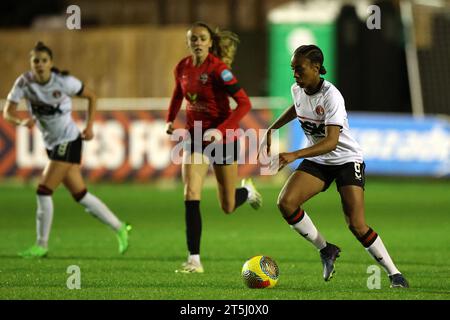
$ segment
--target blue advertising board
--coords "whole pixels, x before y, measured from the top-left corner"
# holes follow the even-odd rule
[[[348,115],[350,128],[353,136],[360,144],[363,150],[367,174],[392,175],[450,177],[450,122],[446,119],[435,116],[428,116],[416,118],[409,115],[366,113],[353,112]],[[289,134],[289,150],[297,150],[305,145],[306,139],[298,121],[294,120],[290,123]],[[299,163],[297,161],[293,166]]]

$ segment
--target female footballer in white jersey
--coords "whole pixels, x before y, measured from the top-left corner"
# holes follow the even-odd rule
[[[380,237],[373,229],[366,225],[364,210],[364,187],[365,181],[363,155],[360,147],[350,133],[343,96],[334,85],[319,76],[327,72],[323,66],[323,54],[319,47],[312,45],[303,45],[296,49],[290,61],[296,83],[291,88],[294,104],[285,111],[270,127],[266,136],[267,146],[259,151],[265,150],[270,156],[271,137],[270,130],[280,128],[295,118],[299,120],[307,139],[307,147],[293,152],[281,153],[277,156],[279,170],[296,159],[304,158],[298,168],[288,179],[279,195],[278,206],[285,220],[301,235],[309,241],[319,250],[323,266],[323,276],[325,281],[330,280],[335,270],[334,264],[341,251],[336,245],[327,242],[317,229],[305,211],[301,207],[306,201],[320,192],[325,191],[335,179],[341,200],[346,221],[350,230],[372,256],[386,271],[389,276],[392,287],[409,287],[408,283],[393,263]]]
[[[39,41],[31,52],[31,70],[19,76],[8,96],[4,111],[4,118],[11,123],[32,128],[35,123],[42,133],[49,160],[40,179],[37,191],[37,204],[36,221],[37,239],[36,244],[19,254],[25,258],[42,257],[47,256],[49,235],[53,216],[53,207],[52,194],[61,183],[70,191],[74,199],[83,206],[90,213],[115,231],[119,242],[119,252],[124,253],[128,247],[128,232],[131,228],[128,224],[121,222],[108,208],[103,202],[87,191],[81,172],[80,164],[81,160],[82,140],[91,140],[93,136],[93,124],[96,107],[96,98],[94,93],[83,85],[81,81],[65,72],[61,72],[53,67],[53,55],[51,49]],[[89,103],[86,127],[81,133],[71,116],[72,106],[71,97],[76,95],[88,99]],[[16,112],[18,104],[23,97],[26,101],[28,110],[31,117],[20,119]]]

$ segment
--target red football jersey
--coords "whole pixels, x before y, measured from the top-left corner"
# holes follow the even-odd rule
[[[237,129],[239,122],[243,117],[251,108],[250,100],[245,92],[239,85],[237,80],[231,72],[228,66],[217,57],[210,53],[203,63],[203,64],[197,67],[193,65],[193,61],[191,56],[185,58],[180,61],[174,71],[175,75],[176,85],[171,99],[167,121],[173,122],[181,106],[184,97],[187,101],[186,109],[187,115],[187,122],[186,129],[191,130],[194,126],[194,121],[202,121],[203,133],[206,129],[213,128],[218,128],[224,135],[227,129]],[[233,97],[237,103],[236,109],[231,110],[228,97],[229,95]]]

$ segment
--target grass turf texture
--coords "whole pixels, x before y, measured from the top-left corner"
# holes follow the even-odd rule
[[[366,188],[366,220],[381,236],[396,264],[408,279],[412,288],[406,290],[390,289],[388,277],[381,269],[381,289],[368,290],[367,285],[367,268],[375,263],[346,227],[335,187],[309,201],[304,207],[327,240],[340,246],[343,250],[336,264],[337,272],[331,282],[325,283],[322,278],[322,268],[318,252],[305,240],[288,227],[278,212],[275,204],[281,186],[263,185],[259,187],[265,201],[261,211],[255,211],[247,204],[228,216],[220,212],[215,188],[206,188],[203,193],[201,205],[203,228],[201,253],[205,274],[177,274],[173,271],[186,259],[184,212],[181,185],[173,189],[146,185],[90,185],[90,191],[103,199],[118,216],[133,225],[129,250],[125,256],[119,256],[114,234],[82,209],[62,187],[54,195],[55,212],[48,259],[25,260],[15,254],[35,242],[35,208],[34,187],[0,185],[1,212],[0,217],[0,299],[277,299],[450,299],[450,225],[448,217],[450,210],[450,181],[417,180],[412,182],[369,178]],[[274,289],[255,290],[245,288],[240,275],[241,268],[246,259],[257,254],[269,255],[279,264],[281,278]],[[69,275],[65,272],[71,264],[81,268],[81,290],[70,290],[65,286]]]

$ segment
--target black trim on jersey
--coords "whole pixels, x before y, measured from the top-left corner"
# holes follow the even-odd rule
[[[235,84],[225,85],[225,89],[229,95],[233,96],[233,95],[241,89],[240,85],[236,82]]]
[[[324,78],[320,78],[320,82],[316,90],[311,93],[307,93],[306,90],[304,90],[305,94],[311,96],[319,92],[322,88],[324,82]]]
[[[82,83],[81,89],[76,93],[77,96],[81,96],[81,95],[83,92],[84,88],[84,84]]]

